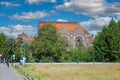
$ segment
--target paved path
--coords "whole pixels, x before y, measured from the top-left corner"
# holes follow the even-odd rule
[[[10,66],[9,68],[5,65],[7,64],[2,64],[1,62],[0,67],[0,80],[24,80],[14,71],[16,70],[13,70]]]

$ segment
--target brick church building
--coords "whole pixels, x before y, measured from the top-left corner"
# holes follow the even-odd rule
[[[55,26],[57,30],[61,35],[63,38],[67,39],[69,43],[71,46],[71,47],[75,48],[77,46],[78,42],[78,41],[82,41],[82,42],[84,46],[88,46],[92,45],[93,41],[93,38],[88,31],[79,24],[74,22],[39,22],[39,27],[40,27],[44,25],[49,24],[55,25]]]

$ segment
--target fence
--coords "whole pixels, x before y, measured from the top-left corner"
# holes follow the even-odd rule
[[[35,79],[22,69],[17,65],[13,65],[13,67],[17,70],[23,75],[25,76],[27,80],[35,80]]]

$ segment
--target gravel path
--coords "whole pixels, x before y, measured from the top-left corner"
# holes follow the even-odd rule
[[[0,80],[24,80],[14,71],[16,70],[13,70],[10,66],[9,68],[5,65],[7,64],[2,64],[1,62],[0,67]]]

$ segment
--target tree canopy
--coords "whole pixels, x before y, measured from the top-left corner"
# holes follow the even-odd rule
[[[6,54],[7,47],[8,42],[7,44],[7,38],[5,34],[1,33],[0,34],[0,53],[4,54],[5,52]]]
[[[68,49],[66,49],[68,45],[68,44],[60,35],[56,30],[56,27],[55,26],[51,24],[46,24],[48,25],[45,25],[41,27],[40,28],[38,32],[38,36],[34,42],[32,43],[30,47],[34,47],[33,48],[32,52],[34,53],[33,56],[34,56],[39,60],[37,61],[41,60],[50,61],[50,60],[59,62],[60,59],[63,52],[64,52]]]
[[[107,26],[104,26],[102,30],[102,32],[99,32],[94,41],[95,56],[97,61],[103,61],[104,58],[104,61],[116,61],[120,60],[120,21],[116,22],[112,19],[110,22],[111,23]]]

